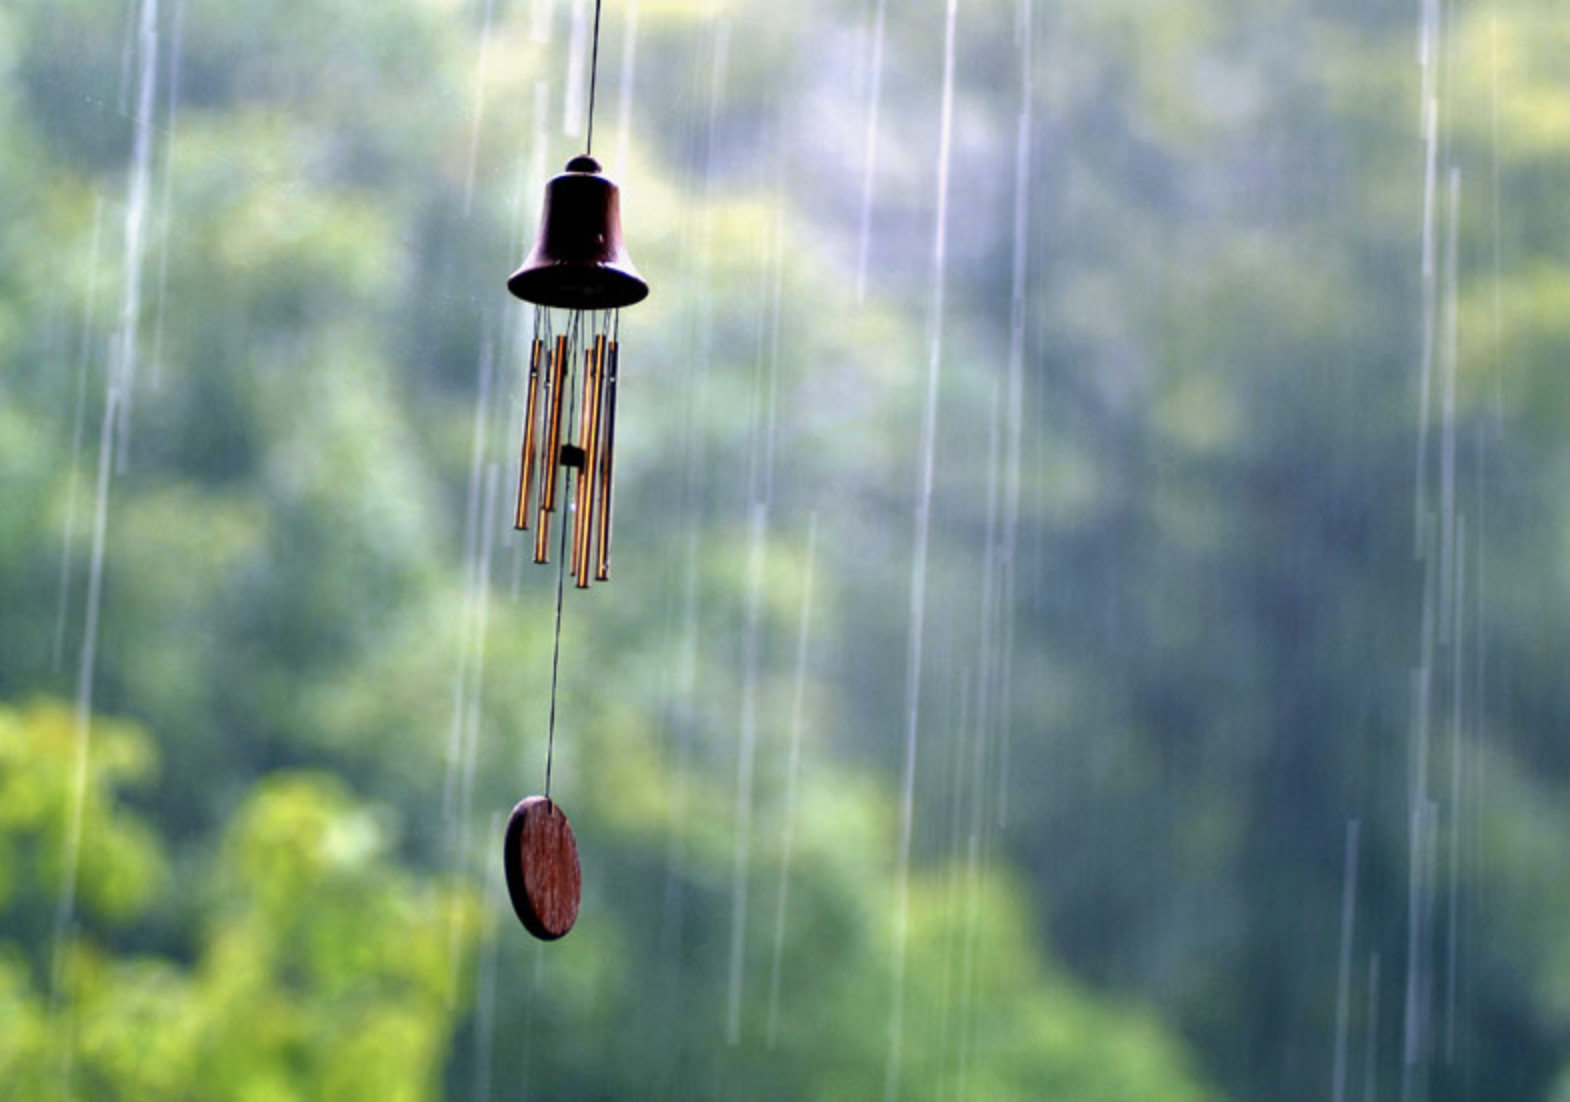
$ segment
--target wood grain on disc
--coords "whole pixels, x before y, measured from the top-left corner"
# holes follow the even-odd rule
[[[579,911],[581,876],[575,838],[565,815],[553,802],[542,796],[530,796],[519,803],[510,814],[504,845],[504,863],[507,885],[515,912],[526,929],[541,940],[556,940],[571,930]]]

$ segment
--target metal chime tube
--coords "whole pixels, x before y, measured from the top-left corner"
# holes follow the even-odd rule
[[[527,530],[529,526],[528,516],[537,447],[536,431],[540,368],[543,351],[543,341],[537,336],[533,341],[530,360],[517,501],[514,526],[518,530]]]
[[[596,337],[595,348],[594,390],[591,406],[593,414],[589,447],[586,456],[589,507],[584,526],[584,551],[579,587],[586,587],[591,579],[591,566],[597,574],[597,539],[604,500],[599,493],[603,428],[603,402],[607,364],[607,339],[603,333]]]
[[[605,337],[598,335],[592,348],[585,350],[585,372],[580,429],[580,465],[576,485],[576,509],[572,566],[577,588],[587,588],[591,581],[589,561],[596,465],[598,413],[604,355]]]
[[[548,535],[549,531],[549,513],[555,510],[560,462],[563,401],[567,380],[568,358],[568,344],[566,335],[558,335],[552,357],[549,386],[550,394],[550,405],[544,458],[540,465],[542,481],[535,551],[535,563],[545,563],[549,561]]]
[[[597,529],[595,542],[597,547],[596,580],[605,582],[609,577],[612,506],[615,417],[618,375],[618,343],[611,340],[608,349],[608,359],[605,371],[603,411],[603,444],[601,448],[599,494],[595,515]]]

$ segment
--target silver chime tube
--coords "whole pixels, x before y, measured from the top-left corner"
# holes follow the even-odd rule
[[[590,557],[590,539],[593,529],[592,523],[599,414],[605,343],[603,334],[596,337],[592,349],[586,349],[582,412],[580,420],[580,465],[576,484],[577,494],[572,567],[578,588],[587,588],[591,580]]]
[[[532,345],[529,370],[515,520],[515,529],[527,530],[529,526],[529,509],[537,447],[536,431],[541,359],[543,354],[543,341],[536,336]]]
[[[555,510],[560,463],[562,419],[568,370],[568,343],[566,335],[557,335],[552,359],[549,386],[550,392],[550,408],[544,456],[539,466],[542,480],[538,524],[536,534],[535,563],[549,562],[549,513]]]
[[[598,499],[595,514],[596,525],[596,580],[605,581],[609,579],[612,509],[615,415],[618,379],[618,342],[610,341],[608,348],[608,357],[604,384],[602,445],[600,449]]]

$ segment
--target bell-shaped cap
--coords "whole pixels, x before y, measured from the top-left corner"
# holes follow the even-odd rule
[[[548,181],[537,240],[521,267],[508,278],[508,290],[518,298],[541,306],[586,310],[616,309],[642,301],[650,290],[629,259],[622,239],[618,187],[601,173],[601,166],[589,156],[578,156],[567,164],[566,171]]]

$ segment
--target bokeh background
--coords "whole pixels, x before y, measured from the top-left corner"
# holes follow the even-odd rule
[[[532,237],[543,182],[583,146],[593,6],[586,0],[4,0],[0,34],[0,1093],[9,1098],[454,1098],[1493,1099],[1570,1098],[1570,493],[1570,23],[1552,0],[927,0],[605,0],[593,149],[622,186],[628,243],[654,294],[624,316],[614,580],[566,600],[554,793],[576,825],[586,882],[579,926],[559,944],[534,943],[511,917],[498,862],[506,811],[542,786],[555,573],[533,566],[509,521],[530,312],[502,287]]]

